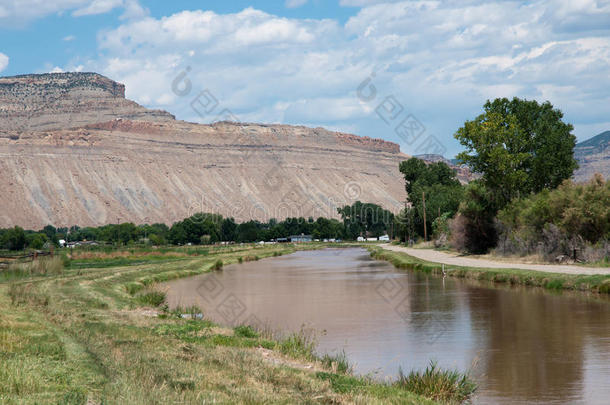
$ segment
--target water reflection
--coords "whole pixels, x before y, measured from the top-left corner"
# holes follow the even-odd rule
[[[473,371],[482,386],[476,400],[481,403],[515,402],[602,403],[610,396],[610,302],[602,299],[590,299],[581,295],[559,296],[536,289],[492,288],[450,278],[431,277],[420,273],[399,272],[386,263],[374,261],[362,249],[341,249],[295,253],[288,256],[226,267],[224,271],[171,282],[168,297],[171,306],[197,304],[205,310],[205,315],[225,324],[262,323],[275,329],[298,331],[304,324],[323,333],[319,337],[319,351],[332,352],[344,349],[360,373],[374,373],[380,378],[395,376],[400,365],[405,370],[425,367],[432,358],[442,366],[467,370],[475,364]]]
[[[468,302],[479,347],[485,350],[482,367],[485,373],[486,388],[506,398],[543,401],[574,402],[584,398],[584,373],[587,368],[605,365],[594,359],[588,359],[585,352],[589,345],[601,352],[608,351],[610,308],[609,304],[580,298],[553,295],[537,289],[494,289],[469,287],[467,291]],[[607,393],[610,380],[607,361],[603,372],[587,378],[594,378],[594,383],[604,387]]]

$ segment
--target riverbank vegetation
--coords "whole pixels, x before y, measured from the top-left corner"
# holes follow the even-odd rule
[[[368,247],[373,258],[390,262],[397,268],[423,272],[431,274],[489,282],[538,287],[553,290],[570,290],[590,292],[605,294],[610,294],[610,275],[585,275],[543,272],[517,269],[505,269],[444,265],[419,259],[402,252],[396,252],[385,250],[379,247]]]
[[[449,247],[464,252],[480,254],[491,250],[500,255],[537,255],[547,261],[566,261],[608,264],[610,256],[610,184],[597,174],[587,185],[572,183],[570,179],[577,165],[572,153],[575,145],[572,125],[563,122],[563,113],[548,102],[542,103],[515,98],[490,100],[483,106],[484,112],[473,120],[466,122],[454,135],[466,149],[456,157],[481,177],[467,185],[460,185],[449,167],[443,162],[426,164],[413,158],[400,164],[400,171],[404,174],[408,196],[406,209],[398,217],[397,233],[403,241],[412,241],[423,238],[435,240],[436,247]]]
[[[349,364],[344,355],[318,357],[311,336],[301,333],[286,335],[270,332],[267,328],[243,324],[233,329],[208,321],[200,308],[168,308],[164,303],[164,292],[156,286],[163,281],[221,270],[226,265],[245,261],[247,257],[261,259],[290,253],[298,249],[314,249],[328,246],[324,244],[278,245],[239,245],[202,248],[167,248],[155,254],[145,248],[95,253],[74,249],[66,260],[32,263],[31,269],[15,270],[7,277],[2,277],[7,270],[0,270],[0,399],[0,403],[107,404],[223,403],[388,403],[434,404],[436,399],[454,403],[463,400],[462,396],[438,397],[434,388],[423,390],[420,395],[411,391],[410,386],[401,381],[381,382],[351,374]],[[437,382],[431,381],[425,384],[435,388]],[[117,258],[129,261],[117,265]],[[33,270],[45,266],[52,266],[46,270]]]
[[[601,262],[609,260],[610,245],[608,241],[610,237],[610,182],[604,181],[601,175],[596,175],[588,184],[575,184],[568,180],[554,190],[548,190],[520,199],[515,200],[498,213],[499,234],[497,252],[508,255],[514,254],[525,255],[537,254],[551,261],[562,256],[576,258],[588,262]]]

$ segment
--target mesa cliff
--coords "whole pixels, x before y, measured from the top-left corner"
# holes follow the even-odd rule
[[[355,135],[299,126],[222,122],[206,125],[178,121],[168,112],[148,109],[126,99],[124,86],[96,73],[61,73],[0,78],[0,227],[19,225],[34,230],[49,224],[57,226],[86,226],[129,221],[136,223],[171,223],[200,211],[217,213],[233,217],[238,221],[293,217],[337,217],[336,208],[358,200],[377,203],[396,213],[405,205],[404,179],[398,169],[399,162],[407,158],[394,143]]]

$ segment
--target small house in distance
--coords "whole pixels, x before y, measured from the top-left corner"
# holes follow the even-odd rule
[[[312,240],[313,240],[311,235],[306,235],[302,234],[300,235],[294,235],[289,237],[290,241],[294,243],[308,242],[312,242]]]

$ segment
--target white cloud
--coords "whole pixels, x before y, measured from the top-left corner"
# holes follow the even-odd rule
[[[387,2],[344,0],[340,4],[363,7],[343,25],[331,20],[282,18],[251,8],[232,14],[219,14],[209,11],[186,11],[160,18],[147,17],[125,23],[98,36],[101,58],[85,63],[85,70],[97,70],[127,85],[127,96],[150,106],[168,109],[182,119],[211,122],[214,116],[199,117],[189,104],[202,89],[209,89],[219,101],[219,108],[228,108],[242,120],[255,121],[318,124],[338,128],[357,128],[359,133],[398,141],[391,128],[376,116],[375,107],[385,96],[395,95],[406,111],[414,114],[453,151],[458,148],[451,135],[465,120],[476,116],[487,98],[516,96],[549,101],[565,112],[567,120],[574,123],[578,132],[607,121],[610,111],[610,26],[597,24],[594,29],[585,29],[587,21],[610,20],[607,3],[598,2],[586,7],[551,0],[528,3],[513,1],[487,2],[471,0],[464,2],[419,1]],[[360,102],[356,97],[356,87],[374,70],[378,71],[374,83],[378,91],[377,104]],[[172,80],[188,66],[192,92],[182,98],[172,92]]]
[[[288,8],[296,8],[300,7],[304,5],[309,1],[307,0],[286,0],[285,2],[285,6]]]
[[[76,10],[71,14],[74,16],[81,16],[101,14],[107,13],[115,8],[123,5],[123,0],[94,0],[83,7]]]
[[[72,41],[76,39],[77,38],[73,35],[68,35],[63,38],[63,41]]]
[[[0,0],[0,27],[10,27],[22,25],[37,19],[50,15],[72,10],[72,15],[77,16],[81,16],[106,13],[116,8],[124,8],[124,18],[139,18],[147,14],[147,10],[140,6],[138,0],[56,0],[52,1],[32,0]]]
[[[9,57],[6,55],[2,53],[0,53],[0,72],[2,72],[8,65],[9,61]]]

